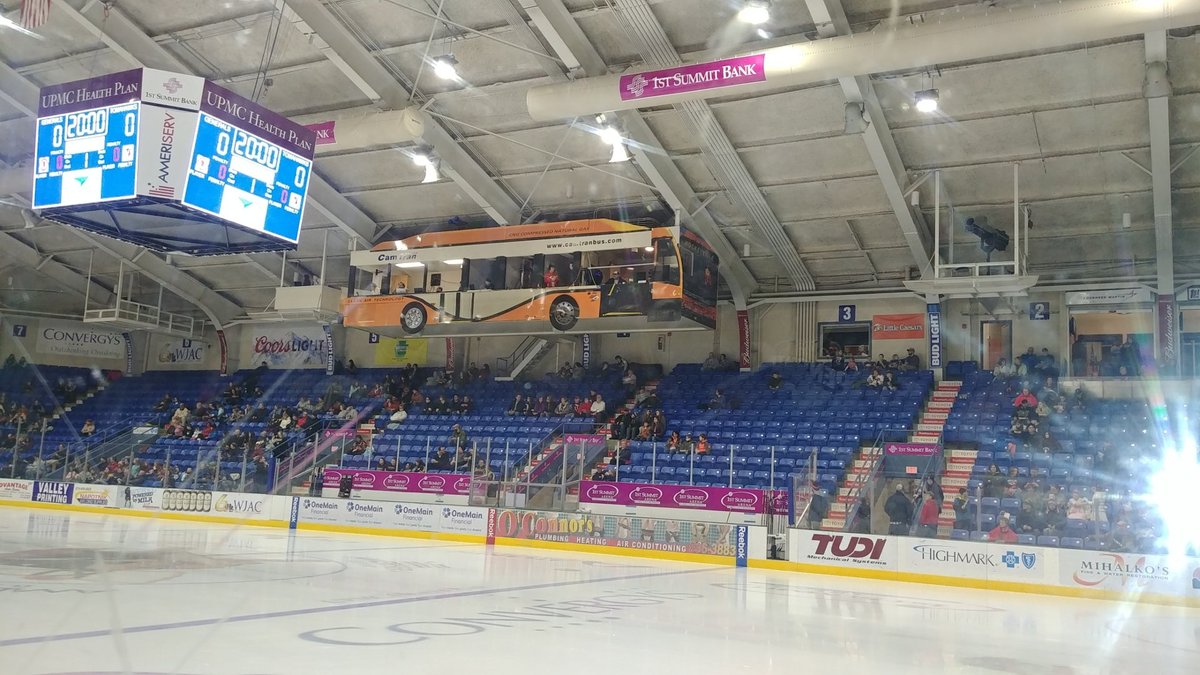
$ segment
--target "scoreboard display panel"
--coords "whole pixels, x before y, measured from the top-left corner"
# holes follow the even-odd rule
[[[140,104],[135,101],[115,105],[42,117],[37,120],[33,200],[35,210],[125,199],[136,197],[137,155]]]
[[[182,201],[187,206],[201,210],[242,226],[292,242],[298,241],[312,161],[263,137],[240,128],[202,110],[199,119]]]

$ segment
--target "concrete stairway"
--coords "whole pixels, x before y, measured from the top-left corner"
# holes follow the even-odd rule
[[[845,531],[848,525],[847,518],[860,498],[868,488],[869,478],[883,460],[883,451],[881,447],[862,447],[838,488],[836,498],[832,499],[827,517],[823,519],[819,529],[829,531]]]

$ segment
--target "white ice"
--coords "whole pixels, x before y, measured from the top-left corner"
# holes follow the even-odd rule
[[[881,673],[1106,673],[1163,675],[1200,672],[1200,611],[713,566],[410,539],[315,533],[4,508],[0,510],[0,673],[437,673],[506,675],[557,672],[577,674]]]

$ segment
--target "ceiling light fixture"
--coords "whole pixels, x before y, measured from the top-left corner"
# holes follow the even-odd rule
[[[460,266],[464,264],[464,259],[449,259],[442,262],[445,264],[453,266]]]
[[[424,263],[420,262],[406,262],[404,263],[396,263],[395,267],[405,269],[425,267]]]
[[[418,149],[412,156],[412,160],[417,166],[424,167],[425,173],[422,184],[432,183],[440,180],[440,174],[437,167],[437,163],[431,150],[425,149]]]
[[[619,130],[615,126],[609,125],[602,128],[599,133],[600,138],[607,144],[611,145],[613,149],[609,163],[618,163],[628,161],[630,157],[625,147],[623,138]]]
[[[930,89],[926,90],[915,92],[915,105],[917,110],[924,113],[930,113],[934,112],[938,109],[939,101],[939,93],[937,89]]]
[[[770,4],[769,0],[747,0],[739,12],[737,16],[740,21],[752,25],[760,25],[770,20]]]
[[[446,80],[453,80],[458,78],[457,68],[458,62],[452,54],[447,54],[433,58],[432,65],[435,74],[439,77]]]

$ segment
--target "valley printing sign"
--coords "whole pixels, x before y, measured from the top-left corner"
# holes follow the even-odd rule
[[[121,333],[102,329],[80,322],[53,320],[41,320],[37,331],[36,352],[43,354],[117,360],[124,360],[126,356],[126,338]]]

